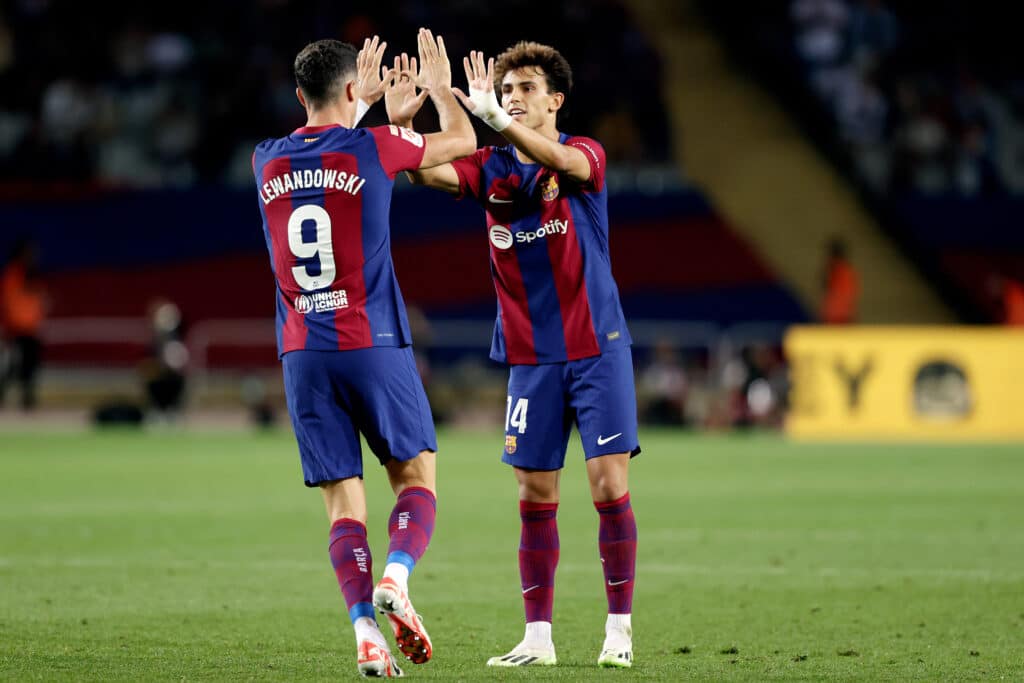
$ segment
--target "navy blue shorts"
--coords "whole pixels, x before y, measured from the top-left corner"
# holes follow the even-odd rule
[[[563,467],[571,427],[576,424],[581,438],[586,459],[611,454],[629,452],[633,455],[639,454],[636,399],[631,349],[624,347],[593,357],[561,363],[511,366],[508,391],[503,462],[521,468],[535,470],[557,470]]]
[[[436,437],[427,398],[417,370],[411,347],[372,347],[345,351],[293,351],[284,355],[282,362],[287,405],[299,447],[305,484],[308,486],[363,475],[360,432],[364,435],[370,448],[382,464],[392,458],[402,461],[413,459],[423,450],[436,451]]]

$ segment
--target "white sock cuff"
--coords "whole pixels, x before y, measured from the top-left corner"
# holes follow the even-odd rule
[[[540,643],[545,644],[551,642],[552,626],[550,622],[542,621],[536,621],[534,622],[527,622],[525,632],[524,641],[535,643]]]
[[[628,614],[608,614],[606,622],[606,629],[621,629],[619,630],[631,629],[631,614],[627,613]]]
[[[369,640],[379,645],[385,645],[386,643],[375,620],[371,617],[358,617],[353,624],[357,645],[360,641]]]
[[[407,590],[410,572],[406,565],[396,562],[386,564],[383,576],[394,580],[403,590]]]

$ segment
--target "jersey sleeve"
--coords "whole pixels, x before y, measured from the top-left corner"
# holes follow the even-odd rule
[[[425,141],[422,135],[410,129],[394,125],[387,125],[367,129],[373,137],[381,164],[388,177],[392,179],[401,171],[416,170],[422,161],[425,151]]]
[[[483,185],[483,166],[490,154],[490,148],[480,148],[473,154],[451,162],[459,178],[459,199],[469,196],[478,200],[482,199]]]
[[[605,150],[596,140],[585,137],[572,137],[566,141],[566,145],[582,151],[590,166],[590,177],[582,183],[582,189],[588,191],[600,191],[604,185],[606,162]]]

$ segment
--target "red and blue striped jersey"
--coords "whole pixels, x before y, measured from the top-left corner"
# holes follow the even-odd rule
[[[537,164],[520,162],[513,145],[481,148],[473,155],[452,163],[459,177],[460,196],[473,196],[485,209],[490,248],[490,266],[499,304],[490,358],[510,364],[542,364],[587,358],[631,343],[611,269],[608,238],[607,192],[604,184],[605,154],[601,145],[592,139],[561,134],[558,142],[581,149],[591,165],[590,179],[582,183]]]
[[[413,131],[392,125],[358,130],[332,125],[300,128],[284,138],[263,140],[255,149],[253,163],[264,233],[276,282],[276,325],[279,356],[294,350],[345,350],[376,346],[404,346],[412,343],[405,306],[394,271],[390,249],[389,211],[395,174],[418,168],[424,153],[424,138]]]

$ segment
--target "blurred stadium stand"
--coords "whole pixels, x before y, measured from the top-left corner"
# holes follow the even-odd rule
[[[1019,226],[1024,207],[1024,76],[1009,54],[1017,41],[1011,4],[947,2],[921,4],[904,0],[791,0],[769,3],[701,2],[701,7],[730,48],[735,61],[776,93],[820,148],[842,170],[890,234],[966,322],[1002,322],[1004,313],[992,286],[1001,276],[1024,281],[1024,247]]]

